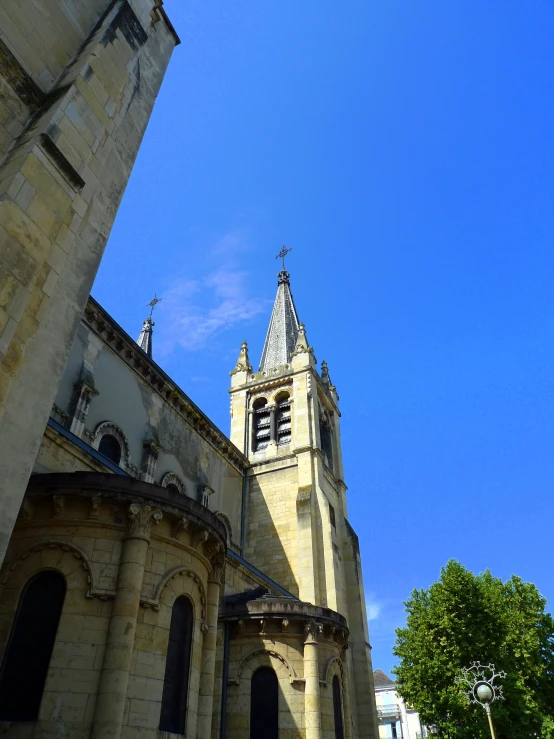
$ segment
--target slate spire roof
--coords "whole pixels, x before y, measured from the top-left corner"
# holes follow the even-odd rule
[[[395,682],[381,670],[378,669],[373,672],[374,679],[374,683],[375,687],[383,687],[394,686]]]
[[[152,342],[153,326],[155,325],[150,316],[143,321],[143,326],[138,339],[137,343],[141,348],[146,353],[149,358],[152,358]]]
[[[300,324],[290,288],[290,275],[284,268],[278,275],[278,289],[262,354],[259,371],[265,371],[289,363],[298,338]]]

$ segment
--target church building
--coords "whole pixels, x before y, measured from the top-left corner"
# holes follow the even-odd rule
[[[228,438],[155,361],[152,310],[136,342],[89,294],[169,61],[180,40],[160,0],[6,0],[0,3],[0,737],[21,739],[379,739],[358,540],[347,518],[337,393],[324,361],[319,367],[295,308],[284,261],[259,370],[253,371],[245,342],[230,376],[231,430]]]
[[[378,739],[378,729],[358,541],[348,520],[340,440],[338,395],[325,362],[318,367],[293,301],[289,274],[283,267],[258,372],[252,369],[245,341],[231,375],[231,431],[229,440],[154,361],[152,315],[145,320],[138,342],[125,333],[94,299],[89,299],[61,381],[0,576],[0,725],[3,736],[16,738],[125,739]]]

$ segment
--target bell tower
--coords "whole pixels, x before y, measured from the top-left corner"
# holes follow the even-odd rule
[[[231,439],[249,459],[251,466],[247,473],[244,557],[304,602],[331,609],[346,617],[350,632],[349,666],[351,670],[353,691],[357,697],[360,737],[378,736],[374,714],[367,696],[373,694],[373,680],[358,539],[348,520],[340,436],[339,396],[331,380],[327,363],[322,361],[318,372],[316,357],[297,313],[290,286],[290,276],[283,266],[278,275],[277,293],[258,371],[254,371],[249,361],[247,343],[243,342],[237,363],[231,374]]]
[[[337,523],[345,508],[339,433],[338,395],[330,380],[326,364],[322,364],[321,374],[317,372],[314,351],[309,345],[304,326],[299,320],[290,288],[290,275],[284,268],[278,275],[277,293],[258,371],[254,373],[249,361],[246,343],[242,346],[237,364],[232,373],[231,403],[232,421],[231,438],[251,461],[246,522],[245,557],[304,601],[344,611],[345,593],[337,575],[338,540]]]

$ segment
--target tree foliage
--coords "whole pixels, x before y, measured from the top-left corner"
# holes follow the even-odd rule
[[[479,705],[469,705],[454,680],[463,667],[470,667],[473,662],[494,663],[498,671],[503,670],[508,674],[502,682],[505,700],[493,703],[491,709],[498,739],[527,739],[534,736],[544,739],[554,739],[554,619],[545,610],[546,602],[534,585],[513,576],[504,583],[487,571],[477,576],[452,559],[441,571],[441,578],[427,590],[414,590],[405,605],[407,614],[406,627],[397,629],[394,653],[401,660],[395,670],[398,693],[419,712],[423,723],[439,725],[440,736],[461,739],[489,739],[490,735],[484,710]]]

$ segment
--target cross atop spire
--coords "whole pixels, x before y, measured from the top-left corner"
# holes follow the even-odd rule
[[[156,304],[162,301],[162,298],[157,298],[157,297],[156,293],[154,297],[147,305],[147,307],[150,306],[151,308],[150,314],[150,318],[152,318],[152,314],[155,306],[156,306]]]
[[[291,250],[292,252],[292,247],[290,248],[286,248],[284,244],[283,244],[280,252],[276,255],[276,259],[281,258],[282,258],[282,270],[285,271],[285,257]]]

